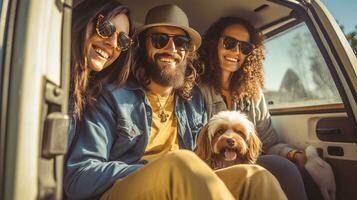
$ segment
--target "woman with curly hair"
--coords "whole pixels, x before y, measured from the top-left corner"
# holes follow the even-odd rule
[[[270,116],[262,90],[264,82],[263,62],[264,58],[264,51],[263,38],[262,34],[247,21],[243,19],[235,17],[224,17],[211,25],[204,35],[202,45],[199,51],[201,61],[204,71],[202,75],[200,88],[204,97],[208,118],[223,110],[238,110],[246,114],[251,121],[256,125],[257,131],[263,145],[263,154],[276,154],[260,156],[257,163],[266,168],[278,179],[284,191],[289,199],[306,199],[303,182],[298,170],[295,165],[283,157],[287,157],[287,154],[294,149],[287,144],[282,143],[273,129]],[[300,155],[296,154],[295,158]]]

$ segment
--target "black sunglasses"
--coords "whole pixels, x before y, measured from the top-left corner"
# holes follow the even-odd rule
[[[148,35],[150,35],[151,41],[152,44],[155,48],[160,49],[164,48],[168,43],[170,39],[171,38],[172,38],[176,48],[186,50],[188,50],[190,46],[190,39],[188,36],[180,35],[171,35],[164,33],[152,33]]]
[[[95,28],[98,35],[104,39],[111,37],[115,32],[116,34],[116,28],[114,24],[108,20],[104,20],[104,16],[100,14],[99,14],[97,19],[96,26]],[[117,48],[122,51],[124,51],[128,50],[133,43],[133,40],[124,32],[120,32],[118,33],[117,42]]]
[[[223,45],[226,50],[230,50],[234,49],[238,44],[241,52],[245,55],[249,55],[252,51],[254,49],[254,45],[248,42],[238,40],[232,37],[228,36],[224,36],[223,39]]]

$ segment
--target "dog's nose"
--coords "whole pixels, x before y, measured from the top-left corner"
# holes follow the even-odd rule
[[[229,146],[234,146],[235,144],[235,140],[234,140],[230,138],[229,138],[226,140]]]

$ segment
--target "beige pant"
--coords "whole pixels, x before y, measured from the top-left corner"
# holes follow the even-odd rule
[[[283,199],[287,199],[277,180],[268,171],[261,167],[254,165],[238,165],[215,171],[212,170],[191,151],[183,150],[173,152],[169,153],[155,160],[128,176],[115,182],[113,186],[104,193],[100,200],[118,199],[131,200],[133,199],[138,200],[164,200],[168,199],[177,200],[212,200],[225,200],[238,199],[249,200],[272,199],[276,200]]]

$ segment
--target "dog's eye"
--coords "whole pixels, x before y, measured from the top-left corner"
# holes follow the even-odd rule
[[[246,136],[243,132],[239,131],[234,131],[242,137],[242,138],[246,139]]]
[[[216,133],[221,135],[222,134],[223,134],[225,130],[224,129],[220,129],[216,131]]]

